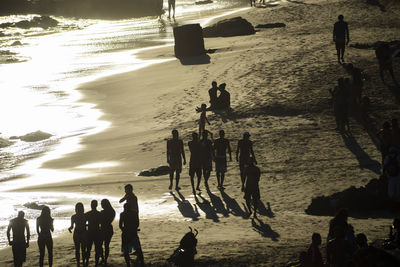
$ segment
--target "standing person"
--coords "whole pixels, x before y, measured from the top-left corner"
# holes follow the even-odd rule
[[[7,237],[9,245],[12,246],[13,257],[14,265],[16,267],[21,267],[26,260],[26,250],[29,246],[30,235],[30,231],[28,221],[24,219],[24,215],[25,215],[23,211],[19,211],[17,218],[12,219],[9,223],[7,230]],[[13,239],[11,242],[10,235],[11,230],[12,231]],[[26,240],[25,237],[25,230],[26,232]]]
[[[248,166],[246,167],[244,171],[245,181],[245,188],[244,193],[245,191],[244,199],[245,197],[247,207],[249,211],[249,216],[252,214],[251,201],[253,202],[254,212],[254,217],[256,217],[256,213],[258,206],[258,202],[260,199],[259,185],[260,175],[261,174],[260,169],[256,166],[254,164],[254,160],[253,158],[249,158],[248,162]]]
[[[87,265],[87,259],[86,255],[87,245],[87,223],[86,217],[84,211],[84,207],[82,203],[78,202],[75,206],[75,212],[77,213],[71,216],[71,225],[68,229],[69,232],[72,233],[72,229],[75,227],[73,235],[73,239],[75,248],[75,254],[76,258],[77,266],[80,267],[80,259],[82,255],[82,265],[85,266]],[[80,253],[81,250],[81,255]]]
[[[217,100],[217,96],[218,88],[217,83],[218,82],[214,81],[212,83],[212,89],[211,87],[208,91],[210,99],[210,108],[213,109],[216,107]]]
[[[344,60],[344,55],[345,47],[349,42],[349,33],[348,26],[347,22],[343,21],[344,17],[343,15],[339,15],[338,17],[338,21],[334,24],[333,35],[333,40],[335,43],[337,52],[338,62],[340,64],[345,61]]]
[[[100,257],[104,260],[104,258],[102,248],[102,240],[101,236],[100,227],[101,220],[100,213],[97,209],[98,204],[97,200],[92,200],[91,203],[91,211],[90,211],[85,214],[87,221],[88,225],[88,229],[87,234],[88,234],[87,245],[87,263],[89,262],[92,246],[94,242],[95,250],[95,266],[98,266]]]
[[[139,214],[138,200],[136,195],[133,192],[133,186],[130,184],[128,184],[124,186],[125,193],[124,197],[119,200],[119,203],[126,201],[132,211],[134,211]]]
[[[201,166],[203,173],[205,184],[206,189],[208,189],[208,180],[210,176],[212,169],[212,162],[214,158],[214,152],[212,144],[212,141],[208,139],[208,131],[204,131],[202,135],[202,139],[200,141],[200,150]]]
[[[42,208],[41,214],[36,221],[36,229],[38,236],[38,241],[37,239],[40,254],[39,263],[39,267],[43,267],[44,263],[45,248],[47,247],[48,255],[48,263],[50,267],[52,266],[53,258],[53,243],[52,236],[51,232],[54,232],[53,219],[51,216],[50,208],[47,205]]]
[[[104,266],[107,266],[107,262],[109,254],[109,245],[114,232],[113,233],[113,228],[112,223],[115,217],[115,211],[111,205],[109,200],[104,198],[101,202],[101,206],[103,210],[100,212],[101,222],[101,236],[104,243]]]
[[[375,49],[375,51],[376,57],[378,61],[379,67],[380,77],[383,83],[386,84],[384,80],[384,70],[388,70],[396,86],[398,83],[394,75],[392,61],[394,56],[395,56],[399,53],[399,49],[393,49],[395,50],[390,49],[390,47],[388,43],[384,43],[380,45]]]
[[[207,108],[206,104],[202,104],[201,107],[201,113],[199,121],[199,136],[202,136],[202,134],[205,130],[205,126],[206,122],[210,125],[210,123],[207,118],[206,116],[206,112]]]
[[[307,265],[305,266],[316,267],[323,267],[325,266],[323,262],[322,255],[319,248],[322,242],[321,234],[317,233],[313,233],[312,238],[312,243],[309,248],[307,252],[307,259],[306,261]]]
[[[244,183],[245,181],[244,170],[250,158],[250,156],[252,157],[255,164],[257,164],[257,163],[253,150],[253,144],[251,140],[250,141],[250,136],[249,132],[245,131],[243,135],[243,139],[238,141],[238,143],[236,153],[236,161],[239,161],[240,174],[241,178],[242,186],[241,190],[244,191]]]
[[[182,157],[183,159],[183,163],[185,166],[186,162],[186,161],[183,142],[179,137],[178,131],[176,129],[172,130],[172,134],[173,138],[167,141],[167,161],[169,165],[170,169],[170,181],[169,190],[171,190],[173,185],[173,181],[174,173],[175,172],[176,181],[176,185],[175,189],[178,190],[180,189],[179,184],[180,175],[182,168]]]
[[[200,186],[202,172],[201,165],[201,149],[200,144],[198,139],[198,135],[195,131],[192,134],[192,140],[188,142],[188,146],[191,154],[190,156],[189,169],[189,174],[191,181],[192,188],[193,194],[196,194],[194,183],[194,177],[196,173],[197,179],[197,185],[196,190],[200,190],[199,186]]]
[[[170,19],[171,15],[170,17],[171,13],[171,7],[173,11],[173,17],[175,20],[175,0],[168,0],[168,19]]]
[[[124,203],[124,211],[120,215],[119,227],[122,232],[121,236],[122,242],[121,251],[123,252],[126,264],[129,267],[131,266],[129,253],[134,249],[136,253],[139,266],[144,266],[143,252],[142,251],[138,234],[139,219],[138,214],[130,209],[128,203]]]
[[[226,154],[228,151],[230,161],[232,161],[231,149],[229,140],[225,138],[225,134],[224,130],[220,130],[219,133],[220,138],[216,139],[214,142],[215,159],[216,173],[218,185],[219,190],[220,189],[224,189],[223,185],[224,181],[225,173],[227,170],[227,159]]]

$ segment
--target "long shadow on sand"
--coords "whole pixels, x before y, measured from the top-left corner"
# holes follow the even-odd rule
[[[267,224],[264,223],[264,222],[257,218],[253,218],[252,220],[252,224],[253,230],[260,234],[262,237],[271,238],[271,240],[277,242],[279,237],[280,237],[280,234],[271,229],[271,227]]]
[[[206,214],[206,219],[210,219],[214,221],[215,222],[219,222],[219,218],[213,207],[209,201],[199,194],[194,196],[198,207]],[[199,199],[199,197],[201,199],[201,203]]]
[[[341,135],[345,144],[348,148],[356,157],[359,163],[360,168],[366,168],[376,173],[376,174],[380,174],[381,165],[378,161],[371,159],[369,155],[363,150],[356,140],[352,134],[348,133],[342,133]]]
[[[194,65],[209,64],[210,62],[210,56],[206,54],[201,56],[186,57],[178,58],[180,61],[182,65]]]
[[[226,209],[224,204],[220,197],[214,194],[207,188],[207,194],[209,195],[211,202],[212,205],[216,213],[220,213],[221,214],[225,217],[229,217],[229,211]]]
[[[185,199],[183,195],[178,191],[179,197],[179,198],[172,192],[170,192],[174,199],[177,203],[178,204],[178,208],[181,213],[184,217],[190,218],[194,221],[196,221],[200,219],[198,218],[200,215],[197,209],[196,205],[195,204],[193,209],[193,207],[189,201]]]
[[[221,190],[221,195],[223,199],[224,203],[225,201],[227,211],[231,213],[231,214],[235,216],[239,216],[245,219],[249,218],[248,217],[248,212],[245,206],[243,205],[244,206],[244,210],[242,210],[242,209],[236,200],[232,198],[223,190]]]
[[[267,207],[265,207],[264,203],[260,200],[259,199],[258,206],[257,210],[260,215],[266,216],[270,218],[274,218],[275,216],[275,214],[273,213],[269,202],[267,202]]]

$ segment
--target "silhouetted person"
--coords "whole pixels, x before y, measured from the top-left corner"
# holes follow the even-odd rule
[[[210,108],[212,109],[216,108],[217,99],[217,95],[218,89],[217,83],[218,82],[214,81],[212,83],[212,89],[211,87],[208,91],[210,99]]]
[[[171,7],[173,11],[173,18],[175,18],[175,0],[168,0],[168,18],[172,17],[170,16],[171,14]]]
[[[212,141],[208,139],[208,131],[204,131],[202,135],[202,139],[200,141],[200,152],[201,166],[205,183],[205,187],[208,188],[208,180],[210,176],[212,169],[212,162],[215,157],[214,156],[214,152],[212,144]]]
[[[385,157],[389,154],[389,149],[392,143],[392,134],[390,122],[386,121],[383,123],[382,129],[377,133],[377,136],[379,140],[380,150],[382,159],[381,163],[383,167],[384,165],[384,161]]]
[[[338,21],[334,24],[333,35],[333,40],[335,43],[337,52],[338,62],[339,64],[344,61],[344,55],[345,47],[349,42],[349,35],[348,24],[342,19],[344,19],[343,15],[339,15],[338,17]]]
[[[250,155],[253,159],[255,164],[257,164],[257,163],[253,150],[253,144],[251,140],[250,141],[250,136],[249,132],[245,131],[243,135],[243,139],[239,140],[238,143],[236,153],[236,161],[239,161],[240,174],[241,178],[242,186],[241,190],[244,191],[244,183],[245,181],[244,170],[250,158]]]
[[[338,85],[333,88],[335,89],[329,89],[329,91],[332,97],[333,103],[333,108],[334,114],[336,121],[336,130],[344,131],[344,125],[343,116],[344,118],[343,112],[347,112],[347,106],[345,102],[345,97],[344,78],[339,78],[338,81]]]
[[[312,238],[312,243],[307,251],[306,264],[307,267],[324,267],[323,258],[322,260],[322,255],[319,248],[322,242],[320,233],[313,233]]]
[[[38,239],[37,241],[40,254],[39,262],[39,266],[42,267],[44,264],[45,249],[47,246],[48,256],[48,263],[50,267],[52,266],[53,258],[53,243],[51,231],[52,232],[54,231],[53,220],[51,216],[50,208],[47,205],[42,208],[41,214],[36,221],[36,230],[38,235]]]
[[[395,84],[398,85],[398,83],[394,75],[392,61],[394,55],[393,51],[387,43],[383,43],[375,49],[376,58],[377,58],[379,66],[380,77],[383,83],[386,84],[384,80],[384,70],[388,70]]]
[[[23,211],[19,211],[17,218],[12,219],[9,223],[7,230],[7,237],[9,245],[12,246],[13,257],[14,265],[16,267],[21,267],[26,260],[26,250],[29,246],[30,235],[30,231],[28,221],[24,219],[24,215],[25,215]],[[10,233],[12,231],[12,240],[11,242]],[[26,240],[25,237],[25,230],[26,232]]]
[[[144,266],[144,262],[143,255],[138,234],[139,219],[138,214],[130,209],[127,203],[124,206],[124,211],[120,214],[119,227],[123,233],[121,234],[122,244],[121,251],[123,252],[126,264],[129,267],[131,266],[129,253],[134,249],[136,253],[139,266]]]
[[[95,249],[95,266],[98,266],[100,257],[103,258],[102,241],[102,239],[100,229],[101,220],[100,213],[97,209],[98,204],[97,200],[92,200],[91,203],[91,211],[90,211],[85,214],[88,225],[87,229],[88,229],[87,233],[88,237],[87,242],[87,262],[89,262],[91,251],[93,245],[94,243]]]
[[[245,186],[244,193],[245,191],[244,199],[245,197],[247,207],[249,211],[249,217],[252,213],[252,205],[250,204],[253,204],[254,212],[254,217],[256,217],[256,213],[258,206],[258,202],[260,199],[259,182],[261,173],[259,168],[258,167],[254,165],[254,160],[253,158],[249,158],[247,166],[244,171],[245,181]]]
[[[335,237],[335,238],[329,241],[327,245],[327,263],[331,265],[329,266],[336,267],[340,267],[347,266],[347,264],[352,254],[352,250],[349,244],[345,239],[345,231],[346,230],[339,226],[333,229],[333,233]]]
[[[362,73],[361,69],[354,67],[352,63],[348,64],[348,68],[352,76],[352,85],[353,95],[353,99],[359,103],[361,102],[361,99],[363,87]]]
[[[250,0],[250,4],[252,8],[253,5],[255,8],[255,2],[257,1],[253,0]]]
[[[366,235],[362,233],[360,233],[356,235],[356,239],[357,249],[367,248],[368,246],[368,241]]]
[[[192,135],[192,140],[188,142],[188,146],[191,154],[190,155],[189,170],[189,174],[191,182],[192,188],[194,194],[196,193],[194,184],[194,177],[196,174],[197,178],[197,183],[196,190],[200,190],[199,186],[200,186],[202,172],[201,157],[201,149],[200,144],[197,133],[193,132]]]
[[[115,217],[115,211],[111,205],[109,200],[104,198],[101,202],[101,206],[103,210],[100,212],[101,222],[101,234],[102,240],[104,243],[104,260],[103,262],[106,267],[109,254],[109,245],[114,232],[112,223]]]
[[[334,228],[343,228],[343,233],[345,234],[347,230],[348,224],[347,222],[348,218],[348,211],[345,209],[340,209],[336,214],[334,218],[331,220],[329,224],[328,241],[331,239],[335,238]]]
[[[199,136],[202,136],[202,134],[205,130],[205,126],[206,122],[210,125],[210,123],[207,118],[206,116],[206,112],[207,108],[206,104],[202,104],[201,107],[201,113],[199,121]]]
[[[72,233],[72,229],[75,227],[73,235],[73,239],[75,248],[75,254],[77,265],[79,267],[80,265],[80,258],[82,258],[82,265],[86,267],[87,261],[86,253],[87,249],[87,223],[86,217],[84,211],[84,207],[82,203],[78,202],[75,206],[75,212],[77,213],[71,216],[71,225],[68,229],[69,232]]]
[[[126,201],[126,202],[131,210],[137,212],[135,213],[139,213],[138,201],[137,197],[133,192],[133,186],[130,184],[128,184],[124,186],[125,193],[124,197],[119,200],[119,203]]]
[[[229,109],[230,107],[230,93],[224,88],[226,88],[226,84],[225,83],[221,83],[219,87],[220,94],[217,99],[217,108],[220,109]]]
[[[231,150],[230,144],[229,140],[225,138],[225,134],[224,130],[220,130],[219,133],[220,138],[219,138],[214,141],[215,159],[216,173],[218,185],[218,188],[223,189],[224,189],[223,185],[224,181],[225,173],[227,170],[227,159],[226,154],[228,151],[230,161],[232,161]]]
[[[169,165],[170,169],[170,182],[169,189],[171,190],[173,185],[173,181],[174,173],[175,171],[176,183],[175,189],[178,190],[180,189],[179,184],[180,175],[182,168],[182,157],[183,159],[183,163],[185,166],[186,162],[186,161],[183,142],[179,137],[178,131],[175,128],[173,131],[172,129],[172,134],[173,138],[167,141],[167,161]]]

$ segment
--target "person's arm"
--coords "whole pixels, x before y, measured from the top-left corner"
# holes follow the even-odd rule
[[[232,161],[232,155],[231,154],[232,150],[231,149],[229,139],[228,142],[228,150],[230,161]]]
[[[167,159],[167,163],[169,163],[169,159],[170,149],[170,144],[169,143],[171,142],[167,141],[166,155]]]
[[[40,218],[37,218],[36,223],[36,231],[38,235],[40,234],[39,219]]]
[[[347,40],[346,44],[350,43],[349,42],[349,32],[348,25],[346,22],[346,28],[345,26]]]
[[[120,202],[118,203],[121,203],[125,201],[127,197],[126,195],[118,201]]]
[[[68,229],[69,232],[72,233],[72,230],[74,226],[74,216],[71,216],[71,225]]]
[[[259,168],[257,168],[257,184],[260,180],[261,172]]]
[[[239,149],[240,145],[239,147],[240,143],[240,141],[238,141],[236,153],[236,161],[238,161]]]
[[[124,226],[123,221],[123,217],[121,213],[119,223],[119,229],[120,227],[121,231],[124,231],[124,227],[123,224]]]
[[[54,219],[51,219],[50,228],[51,232],[54,232]]]
[[[7,229],[7,237],[9,245],[12,245],[12,242],[10,238],[11,224],[12,226],[11,220],[10,222]]]
[[[27,239],[26,246],[29,247],[30,236],[30,232],[29,223],[26,219],[25,223],[25,227],[27,234]]]
[[[333,42],[336,42],[336,24],[334,24],[333,33]]]
[[[184,161],[183,162],[184,165],[186,165],[186,159],[185,154],[183,141],[181,139],[180,143],[181,143],[180,147],[181,145],[181,153]]]

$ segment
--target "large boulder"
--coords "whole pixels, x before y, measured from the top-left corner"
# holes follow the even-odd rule
[[[194,56],[200,56],[205,55],[204,41],[203,36],[203,32],[202,27],[198,24],[188,24],[186,25],[178,26],[173,28],[175,43],[174,51],[177,58],[189,57]]]
[[[236,17],[227,19],[217,22],[217,23],[203,29],[203,37],[225,37],[245,35],[250,35],[255,33],[253,25],[245,19],[241,17]]]

